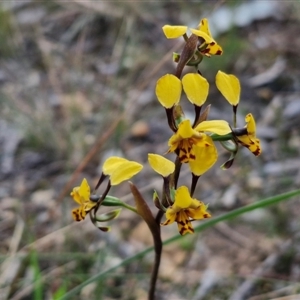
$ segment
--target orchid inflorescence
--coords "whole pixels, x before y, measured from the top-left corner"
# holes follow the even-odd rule
[[[219,142],[230,154],[229,158],[220,168],[227,169],[231,166],[238,151],[239,145],[246,147],[256,156],[261,153],[260,141],[256,137],[256,127],[254,118],[250,112],[245,118],[246,125],[241,128],[236,128],[236,113],[240,98],[240,82],[236,76],[218,71],[215,82],[218,89],[233,108],[233,125],[224,120],[208,120],[210,105],[202,110],[209,93],[209,83],[199,70],[199,66],[204,56],[221,55],[223,50],[212,37],[209,28],[207,19],[202,19],[197,29],[190,29],[191,35],[187,35],[188,26],[174,26],[166,25],[162,28],[165,35],[168,39],[183,37],[186,42],[181,54],[174,53],[173,60],[178,64],[174,74],[166,74],[157,80],[155,91],[158,101],[165,108],[168,124],[173,133],[168,142],[168,149],[166,153],[175,153],[177,157],[175,163],[158,154],[148,153],[148,161],[153,170],[162,176],[164,183],[161,198],[155,190],[153,198],[154,202],[159,211],[160,217],[155,219],[162,225],[168,225],[176,221],[180,235],[194,232],[191,221],[212,217],[202,201],[192,198],[198,181],[199,177],[208,171],[217,161],[218,153],[215,143]],[[137,207],[130,206],[119,199],[108,195],[110,187],[118,184],[129,179],[141,171],[143,166],[136,162],[119,157],[110,157],[104,162],[103,171],[95,188],[94,193],[107,177],[109,178],[105,191],[101,196],[91,195],[88,181],[84,179],[79,187],[74,188],[71,195],[80,206],[72,211],[74,220],[81,221],[89,213],[92,221],[100,230],[108,231],[111,227],[103,226],[98,226],[98,222],[105,222],[115,218],[120,214],[120,209],[98,216],[96,213],[100,206],[117,206],[124,207],[138,213],[145,219],[146,214],[151,213],[149,209],[145,209],[146,202],[141,195],[136,187],[131,183],[131,189],[135,199]],[[177,187],[181,165],[187,163],[192,175],[192,180],[190,190],[185,186]],[[194,121],[186,118],[180,104],[182,90],[194,107],[195,113]],[[195,72],[186,74],[182,77],[182,71],[186,65],[195,67]],[[164,213],[166,218],[164,222],[159,221]]]
[[[188,27],[166,25],[162,28],[165,35],[168,39],[183,37],[186,43],[180,53],[173,53],[173,60],[177,65],[174,74],[166,74],[157,80],[155,91],[158,101],[165,108],[167,122],[172,132],[166,147],[166,153],[162,155],[153,153],[148,153],[148,162],[152,169],[163,178],[163,187],[161,193],[154,191],[153,201],[158,210],[156,217],[154,217],[146,201],[136,186],[130,181],[129,185],[135,201],[135,206],[131,206],[120,199],[109,195],[110,188],[130,179],[142,170],[143,165],[137,162],[114,156],[108,158],[104,162],[101,175],[92,193],[85,177],[80,186],[74,188],[70,195],[80,205],[71,212],[75,221],[82,221],[88,213],[94,225],[104,232],[109,231],[111,227],[99,225],[99,223],[109,221],[118,217],[122,208],[126,208],[140,215],[149,227],[153,237],[155,253],[155,262],[152,275],[149,293],[149,299],[154,299],[155,285],[159,268],[162,246],[160,227],[176,222],[181,235],[195,232],[191,222],[212,217],[208,210],[208,205],[193,197],[198,180],[206,172],[215,164],[218,158],[217,141],[230,153],[228,160],[220,166],[225,170],[231,167],[240,146],[246,147],[257,157],[261,152],[260,142],[256,135],[256,126],[254,118],[251,113],[246,114],[244,127],[237,127],[236,116],[241,90],[239,79],[235,76],[218,70],[215,79],[216,87],[233,108],[233,120],[231,124],[224,120],[208,120],[210,105],[202,109],[207,99],[209,92],[209,83],[199,70],[199,66],[204,57],[223,54],[222,48],[213,38],[210,32],[207,19],[202,19],[197,29],[190,29],[191,35],[187,35]],[[191,186],[177,186],[182,164],[187,164],[192,175]],[[183,91],[188,100],[194,107],[195,114],[193,120],[186,118],[180,103]],[[102,206],[115,206],[119,208],[104,214],[98,215],[98,209]],[[181,75],[185,66],[193,66],[195,71]],[[97,190],[104,182],[106,178],[108,181],[101,195],[97,195]],[[174,162],[164,157],[169,153],[173,153],[177,156]],[[164,215],[166,220],[161,221]]]

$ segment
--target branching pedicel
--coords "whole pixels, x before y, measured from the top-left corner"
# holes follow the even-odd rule
[[[175,26],[165,25],[162,30],[168,39],[183,37],[186,43],[181,53],[174,53],[173,60],[178,63],[174,74],[167,74],[158,79],[156,86],[156,96],[161,105],[165,108],[168,124],[173,133],[168,142],[168,153],[173,152],[177,155],[175,163],[160,155],[152,153],[148,154],[148,161],[153,170],[162,176],[163,182],[163,188],[160,195],[155,191],[153,196],[154,204],[159,209],[155,219],[145,200],[135,185],[130,182],[130,187],[137,206],[133,207],[120,200],[109,195],[110,187],[128,180],[141,171],[143,167],[141,164],[118,157],[110,157],[104,162],[103,171],[92,195],[86,179],[83,180],[80,186],[73,189],[71,196],[80,206],[72,211],[75,221],[82,221],[88,213],[94,225],[103,231],[109,231],[110,227],[98,225],[101,222],[107,222],[119,216],[120,208],[105,214],[97,215],[98,209],[102,206],[115,206],[126,208],[140,215],[148,225],[153,237],[155,252],[155,259],[149,291],[149,299],[154,299],[155,289],[160,261],[162,248],[160,225],[168,225],[176,222],[181,235],[194,232],[192,222],[193,221],[212,217],[207,210],[207,205],[193,197],[199,177],[210,169],[217,162],[218,154],[215,142],[219,142],[230,154],[229,158],[220,168],[227,169],[231,166],[238,151],[239,145],[246,147],[257,157],[261,152],[260,141],[256,137],[256,131],[255,120],[250,112],[245,118],[246,125],[242,128],[236,128],[236,113],[240,98],[240,84],[238,78],[220,71],[216,74],[216,86],[225,98],[233,107],[233,125],[224,120],[207,120],[210,106],[201,111],[209,92],[209,84],[199,71],[199,66],[204,56],[221,55],[223,50],[212,37],[210,33],[207,19],[202,19],[197,29],[190,29],[192,34],[188,37],[186,33],[188,28],[184,26]],[[185,118],[180,103],[182,88],[190,102],[194,105],[195,115],[193,122]],[[192,175],[191,187],[182,186],[177,187],[181,166],[184,162],[188,164]],[[95,194],[98,188],[108,176],[108,182],[105,191],[101,196]],[[195,73],[188,73],[181,78],[182,71],[186,65],[195,67]],[[165,214],[165,222],[160,221]]]

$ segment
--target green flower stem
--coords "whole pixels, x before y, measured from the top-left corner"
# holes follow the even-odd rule
[[[125,203],[124,202],[122,206],[125,208],[127,208],[127,209],[132,211],[138,214],[138,213],[135,207],[129,205]]]
[[[195,227],[195,232],[199,232],[205,229],[213,226],[220,222],[229,220],[251,211],[278,203],[289,199],[297,195],[300,195],[300,189],[292,191],[277,196],[268,198],[239,208],[227,213],[211,219],[209,219]],[[76,295],[82,288],[91,283],[95,281],[103,280],[108,274],[115,272],[118,268],[143,257],[155,249],[152,247],[150,247],[128,258],[123,260],[122,262],[115,266],[99,273],[93,276],[68,292],[63,296],[58,299],[59,300],[74,299],[74,295]],[[184,237],[180,235],[176,235],[168,239],[163,242],[164,245],[172,243],[179,240]]]
[[[214,140],[212,141],[226,141],[234,139],[234,137],[232,133],[230,133],[225,135],[221,135],[213,134],[209,136]]]
[[[123,207],[134,212],[138,214],[138,213],[135,207],[129,205],[120,200],[119,198],[107,195],[102,203],[103,206],[109,206],[107,207],[114,206],[118,206]]]

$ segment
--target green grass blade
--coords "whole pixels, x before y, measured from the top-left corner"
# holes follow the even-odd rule
[[[53,295],[53,300],[57,300],[61,298],[62,297],[66,294],[67,286],[65,282],[55,291],[55,293]]]
[[[38,255],[36,251],[34,249],[31,253],[30,258],[31,267],[33,268],[34,276],[34,285],[33,298],[34,300],[38,300],[43,299],[43,286],[41,278],[41,273],[38,260]]]
[[[289,199],[292,197],[300,194],[300,189],[296,190],[265,199],[242,207],[234,210],[225,214],[215,217],[204,222],[195,227],[195,232],[200,232],[207,228],[211,227],[220,222],[229,220],[246,213],[254,210],[272,205]],[[150,247],[124,260],[120,263],[113,267],[107,270],[101,272],[95,275],[74,288],[68,292],[62,297],[56,300],[64,300],[69,299],[79,292],[82,288],[91,283],[97,280],[105,278],[107,274],[111,273],[118,269],[118,268],[144,256],[149,252],[153,251],[153,247]],[[181,235],[177,235],[163,242],[164,245],[169,244],[183,238]]]

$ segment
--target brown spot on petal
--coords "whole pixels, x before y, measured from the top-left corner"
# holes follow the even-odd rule
[[[187,232],[189,231],[190,232],[194,233],[194,229],[193,228],[189,226],[190,227],[182,227],[179,232],[182,236],[183,235]]]
[[[184,148],[180,148],[181,152],[185,153],[185,154],[189,153],[187,152],[189,151]]]
[[[168,220],[167,220],[163,223],[160,224],[163,226],[165,226],[169,224],[170,222],[169,218]]]
[[[183,235],[188,231],[188,228],[184,227],[182,227],[179,232],[182,236]]]
[[[180,155],[179,158],[181,163],[187,163],[188,161],[188,157],[185,155]]]
[[[186,222],[182,221],[178,221],[176,222],[184,227],[186,224]]]
[[[195,160],[196,156],[194,154],[190,154],[189,158],[191,159],[189,160]]]
[[[194,229],[193,228],[189,226],[188,228],[190,231],[194,232]]]
[[[222,50],[218,50],[216,53],[216,55],[222,55],[223,51]]]
[[[76,212],[72,212],[73,217],[75,221],[80,221],[81,220],[78,213]]]
[[[73,211],[72,210],[73,219],[78,222],[84,219],[85,217],[82,213],[82,211],[78,209],[79,210]]]
[[[261,150],[258,146],[257,149],[252,153],[256,156],[259,156],[261,154]]]

